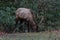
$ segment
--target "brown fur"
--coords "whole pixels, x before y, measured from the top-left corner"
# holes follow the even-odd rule
[[[34,20],[36,20],[34,18],[33,11],[32,13],[31,9],[25,8],[18,8],[16,11],[16,21],[17,19],[16,23],[19,19],[19,18],[27,21],[31,24],[34,31],[36,31],[37,26]]]

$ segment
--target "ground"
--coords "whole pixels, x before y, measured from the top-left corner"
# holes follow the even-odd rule
[[[60,31],[59,30],[57,31],[51,31],[47,32],[49,31],[35,33],[14,33],[10,34],[4,33],[0,34],[0,40],[60,40]]]

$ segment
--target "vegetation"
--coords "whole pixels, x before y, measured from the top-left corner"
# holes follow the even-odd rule
[[[60,31],[54,31],[50,32],[46,32],[34,33],[22,33],[10,34],[0,35],[0,39],[3,40],[60,40]]]
[[[36,20],[38,24],[39,29],[40,31],[49,30],[59,30],[60,28],[60,0],[0,0],[0,29],[1,31],[5,31],[12,32],[13,29],[15,25],[15,12],[17,8],[22,8],[20,7],[24,8],[23,7],[32,9],[34,12],[36,16]],[[43,19],[41,22],[42,17]],[[19,24],[18,26],[20,26]]]

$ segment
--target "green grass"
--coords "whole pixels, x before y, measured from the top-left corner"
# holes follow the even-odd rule
[[[9,34],[0,35],[0,40],[60,40],[60,32],[58,31],[54,31],[56,32],[53,31],[51,32],[45,32],[33,33],[21,33]]]

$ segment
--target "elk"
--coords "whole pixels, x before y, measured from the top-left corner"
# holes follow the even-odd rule
[[[28,33],[29,31],[29,24],[31,25],[34,32],[36,32],[38,27],[37,28],[37,23],[36,23],[34,18],[33,11],[31,9],[25,8],[18,8],[15,13],[16,15],[16,19],[15,23],[16,21],[15,27],[17,24],[19,20],[21,24],[23,22],[25,21],[28,22],[27,26],[28,24]]]

